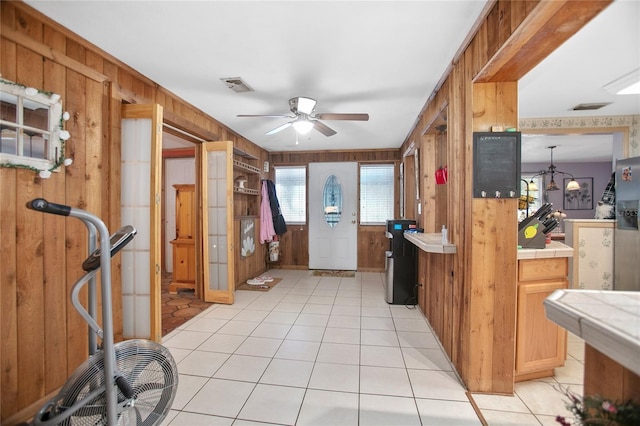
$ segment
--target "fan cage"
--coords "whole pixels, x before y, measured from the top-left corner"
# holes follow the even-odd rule
[[[134,339],[115,344],[117,373],[126,379],[135,393],[129,401],[118,389],[117,393],[118,409],[118,425],[155,425],[160,423],[166,416],[173,402],[178,382],[177,368],[171,353],[164,346],[148,340]],[[83,402],[99,389],[99,393],[71,415],[59,423],[63,425],[106,425],[107,419],[106,397],[104,389],[104,351],[98,351],[75,371],[57,395],[48,414],[48,418],[64,417],[65,411],[72,409]]]

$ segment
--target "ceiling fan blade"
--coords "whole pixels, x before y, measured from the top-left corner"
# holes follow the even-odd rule
[[[281,131],[291,126],[292,124],[292,122],[288,122],[284,124],[264,134],[267,135],[272,135]]]
[[[314,123],[314,128],[315,129],[327,137],[335,135],[337,132],[324,124],[324,123],[321,122],[316,120],[312,122]]]
[[[315,115],[316,118],[326,120],[343,120],[364,121],[369,121],[369,115],[365,113],[320,113]]]
[[[237,117],[255,117],[274,118],[295,118],[295,116],[287,115],[237,115]]]

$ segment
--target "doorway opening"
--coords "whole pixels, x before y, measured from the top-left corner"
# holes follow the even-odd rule
[[[196,289],[195,235],[196,229],[195,222],[197,213],[195,185],[196,181],[196,143],[187,139],[165,124],[162,145],[162,231],[162,253],[161,310],[162,336],[166,335],[200,313],[211,305],[203,300],[202,295]]]

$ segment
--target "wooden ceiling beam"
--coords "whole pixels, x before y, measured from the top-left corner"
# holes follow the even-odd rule
[[[517,81],[536,66],[557,48],[613,2],[611,0],[558,0],[554,1],[540,1],[527,17],[484,68],[475,77],[474,82],[498,82]]]
[[[202,128],[182,117],[165,109],[163,118],[164,122],[186,133],[202,139],[198,140],[190,138],[186,138],[193,142],[198,143],[202,142],[202,140],[208,141],[216,141],[220,140],[219,136],[215,133]],[[176,135],[184,138],[186,137],[183,135]]]

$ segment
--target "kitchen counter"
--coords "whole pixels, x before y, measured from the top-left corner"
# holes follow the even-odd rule
[[[409,233],[405,232],[404,235],[405,239],[412,243],[423,251],[430,253],[452,254],[456,253],[456,246],[450,243],[444,244],[442,242],[442,233]]]
[[[586,343],[634,373],[640,375],[640,308],[640,292],[624,291],[579,290],[557,290],[548,297],[544,302],[547,318],[585,340]]]
[[[518,249],[517,256],[517,260],[526,259],[556,258],[563,257],[573,257],[574,249],[571,247],[561,242],[552,240],[550,244],[546,244],[545,249],[526,249],[528,248]]]

